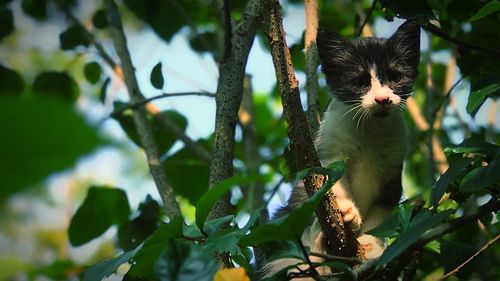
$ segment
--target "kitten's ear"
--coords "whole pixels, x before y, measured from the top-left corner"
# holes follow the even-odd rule
[[[339,34],[328,30],[322,27],[321,26],[318,30],[316,41],[319,55],[321,63],[323,67],[323,71],[328,71],[328,69],[333,68],[336,61],[338,61],[338,58],[345,54],[349,42]]]
[[[416,67],[418,64],[420,57],[420,27],[416,21],[412,20],[408,20],[402,24],[392,36],[389,40],[390,43],[393,47],[396,52],[399,53],[413,65]]]

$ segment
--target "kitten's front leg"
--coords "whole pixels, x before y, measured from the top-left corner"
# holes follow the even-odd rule
[[[347,188],[346,182],[341,179],[341,180],[336,183],[333,188],[333,191],[336,196],[336,198],[344,223],[348,224],[352,230],[356,232],[361,228],[362,220],[361,215],[359,210],[351,198]]]

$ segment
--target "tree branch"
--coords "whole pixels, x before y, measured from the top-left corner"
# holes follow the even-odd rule
[[[171,133],[182,141],[186,147],[188,147],[201,161],[210,162],[210,154],[206,149],[199,145],[187,136],[181,128],[180,128],[166,116],[158,113],[162,112],[151,103],[147,103],[145,106],[147,112],[156,118],[161,126],[167,131]],[[95,38],[94,34],[87,30],[83,25],[64,5],[60,5],[58,1],[54,0],[54,2],[59,9],[75,24],[80,27],[82,31],[90,42],[94,45],[99,55],[108,65],[116,76],[120,79],[124,81],[124,74],[121,66],[117,64],[105,50],[101,43]]]
[[[480,249],[472,256],[464,262],[457,267],[440,278],[437,280],[444,280],[448,278],[452,275],[455,274],[462,268],[475,258],[482,252],[485,250],[492,244],[497,240],[500,238],[500,234],[490,240]]]
[[[154,100],[165,98],[184,96],[204,96],[208,97],[215,98],[215,94],[207,92],[183,92],[179,93],[165,93],[155,96],[148,98],[146,98],[137,103],[129,104],[118,109],[114,111],[110,114],[111,117],[114,116],[120,115],[125,111],[129,109],[137,109],[137,108],[146,104]]]
[[[318,77],[317,73],[319,64],[319,56],[316,43],[316,39],[318,26],[318,5],[317,0],[305,0],[306,25],[305,34],[305,63],[306,85],[305,87],[307,95],[308,108],[306,114],[310,132],[313,136],[319,128],[320,120],[320,112],[318,84]]]
[[[493,49],[487,48],[482,46],[469,43],[466,42],[453,37],[448,34],[444,32],[436,26],[430,23],[421,26],[423,28],[429,32],[446,40],[464,49],[469,50],[475,50],[492,54],[497,56],[500,55],[500,51],[497,47],[497,49]]]
[[[147,112],[141,107],[136,109],[136,111],[133,117],[135,125],[146,154],[150,171],[160,194],[163,200],[164,206],[166,213],[171,219],[181,214],[179,206],[175,198],[174,192],[168,182],[159,158],[159,153],[154,138],[153,132],[150,123],[147,119]],[[138,103],[142,101],[143,97],[141,93],[135,76],[135,72],[127,46],[126,38],[123,29],[118,9],[113,0],[106,0],[106,12],[108,20],[110,24],[110,31],[114,46],[122,63],[123,67],[125,81],[130,99],[134,103]]]
[[[309,132],[307,122],[301,106],[298,84],[295,76],[290,53],[286,44],[279,2],[275,0],[265,1],[265,30],[271,49],[272,56],[283,106],[283,112],[288,125],[288,135],[290,139],[290,148],[295,157],[298,169],[302,170],[307,168],[321,166],[313,145],[311,136]],[[352,231],[349,227],[345,227],[333,192],[330,190],[315,211],[326,237],[329,254],[344,256],[362,256],[362,250]],[[312,174],[303,181],[309,197],[324,185],[326,178],[323,174]]]
[[[212,187],[217,183],[232,176],[233,174],[233,165],[235,141],[234,137],[235,133],[235,128],[238,121],[238,112],[242,98],[243,86],[246,65],[250,49],[253,43],[261,12],[261,0],[252,0],[248,2],[241,20],[232,31],[232,45],[231,55],[227,60],[223,60],[220,65],[218,84],[216,94],[216,107],[215,136],[213,145],[212,158],[210,165],[209,186]],[[210,220],[232,213],[232,207],[230,203],[230,193],[227,193],[222,199],[217,202],[207,218]]]
[[[371,15],[375,9],[377,4],[378,0],[374,0],[363,21],[363,22],[360,27],[356,35],[357,37],[361,36],[362,33],[363,35],[363,30],[367,24],[371,16]]]

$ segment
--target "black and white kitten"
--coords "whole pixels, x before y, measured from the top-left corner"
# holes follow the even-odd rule
[[[338,160],[345,160],[345,174],[333,187],[344,220],[358,236],[358,240],[365,249],[367,259],[380,256],[383,251],[383,242],[374,237],[364,233],[380,224],[389,214],[394,206],[398,204],[402,194],[401,175],[406,146],[406,130],[403,118],[403,111],[406,99],[411,95],[413,83],[417,76],[417,71],[420,55],[420,27],[414,21],[407,21],[388,39],[370,38],[360,38],[350,41],[335,33],[320,29],[317,38],[317,44],[323,72],[332,91],[333,97],[325,114],[315,142],[316,148],[322,165],[326,166]],[[325,252],[323,235],[316,219],[302,237],[303,243],[316,252]],[[293,209],[308,197],[302,184],[294,189],[285,209]],[[298,260],[283,259],[272,262],[268,266],[267,277]],[[320,268],[323,274],[328,274],[328,268]],[[322,261],[316,257],[310,257],[314,261]]]

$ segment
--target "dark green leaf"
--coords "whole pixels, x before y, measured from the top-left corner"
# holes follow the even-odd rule
[[[150,77],[150,81],[152,85],[156,88],[161,90],[163,88],[164,84],[164,80],[162,72],[162,64],[160,61],[159,63],[155,65],[155,66],[152,70]]]
[[[71,220],[68,231],[70,243],[74,246],[80,246],[101,235],[111,226],[115,224],[120,224],[127,221],[130,212],[130,208],[126,194],[123,190],[103,187],[98,187],[94,186],[89,188],[86,198]]]
[[[118,245],[125,251],[135,248],[154,232],[158,228],[160,221],[160,205],[148,195],[145,201],[139,205],[139,215],[134,218],[130,221],[128,221],[120,225],[118,229]]]
[[[7,9],[4,9],[0,7],[0,41],[14,30],[14,21],[12,11]]]
[[[2,128],[2,139],[0,147],[0,154],[5,161],[0,161],[0,177],[2,181],[2,188],[0,188],[0,198],[5,198],[12,193],[16,192],[31,186],[44,179],[52,173],[71,168],[79,158],[93,150],[104,142],[99,136],[96,129],[89,126],[82,117],[73,110],[72,106],[55,99],[34,96],[30,99],[23,99],[19,97],[5,96],[0,96],[0,128]]]
[[[325,185],[298,207],[286,215],[266,224],[258,226],[252,229],[250,233],[241,239],[240,244],[244,246],[252,245],[256,245],[264,242],[280,240],[294,240],[298,238],[309,223],[311,217],[316,207],[327,192],[342,175],[339,171],[343,171],[343,162],[336,162],[335,166],[337,170],[330,170],[329,180],[325,182]]]
[[[167,242],[173,238],[177,238],[182,237],[183,221],[182,217],[177,216],[171,222],[162,225],[147,239],[134,257],[134,263],[128,274],[132,277],[143,277],[147,280],[156,280],[153,278],[155,265],[158,260],[167,247],[168,243]]]
[[[60,34],[59,38],[60,40],[60,45],[61,49],[66,50],[72,49],[80,45],[86,47],[88,47],[90,43],[89,39],[84,31],[81,26],[77,25],[70,26],[67,30]]]
[[[147,116],[153,127],[154,138],[160,153],[163,154],[169,150],[177,140],[175,136],[163,128],[155,117],[151,116]],[[120,114],[113,115],[113,118],[117,120],[130,139],[138,146],[142,147],[142,145],[134,123],[133,116],[134,112],[131,110]],[[173,110],[168,110],[163,112],[159,113],[167,117],[181,129],[184,130],[187,126],[187,119],[181,114]],[[125,103],[115,102],[115,111],[120,109]]]
[[[500,91],[500,83],[494,83],[496,84],[491,84],[486,87],[483,88],[473,92],[469,95],[467,106],[466,105],[467,112],[474,115],[480,107],[484,102],[488,96],[495,94],[498,94]]]
[[[246,234],[246,229],[230,228],[229,229],[225,229],[218,232],[214,234],[209,236],[205,242],[204,249],[212,253],[223,252],[225,251],[235,255],[238,249],[237,245],[240,239]]]
[[[426,209],[424,209],[413,218],[408,227],[406,231],[405,231],[387,248],[379,259],[377,265],[382,266],[391,261],[399,255],[415,242],[427,231],[431,229],[440,223],[444,218],[448,216],[454,212],[453,210],[448,210],[437,214],[433,214]]]
[[[21,95],[24,88],[24,82],[22,78],[18,73],[13,70],[7,68],[0,64],[0,81],[2,81],[0,84],[0,95]]]
[[[115,257],[106,260],[97,264],[93,265],[86,270],[83,275],[83,281],[89,281],[102,280],[114,273],[118,268],[121,264],[128,263],[132,259],[141,248],[142,247],[138,247],[131,251],[125,252]]]
[[[441,198],[446,191],[451,182],[455,180],[464,170],[468,166],[469,166],[475,158],[462,158],[457,161],[453,162],[449,167],[447,171],[442,175],[440,177],[435,184],[431,192],[430,201],[431,206],[437,206]]]
[[[246,177],[237,175],[220,182],[215,185],[199,199],[196,205],[196,223],[199,229],[204,229],[205,221],[214,204],[227,192],[233,187],[238,185],[247,184],[256,180],[256,177]]]
[[[103,82],[100,92],[99,97],[99,99],[103,105],[106,101],[107,93],[107,88],[111,80],[109,77]]]
[[[23,0],[22,3],[21,7],[22,7],[24,13],[36,19],[37,20],[45,20],[47,17],[47,0]]]
[[[181,196],[189,200],[190,204],[195,204],[208,188],[209,167],[207,162],[201,160],[195,155],[192,152],[189,148],[183,148],[168,158],[163,164],[163,166],[176,195]],[[198,141],[198,145],[199,145],[208,149],[208,144],[203,141]]]
[[[105,10],[101,9],[95,12],[93,17],[92,20],[93,26],[100,29],[106,28],[108,26],[108,22],[106,16]]]
[[[84,68],[84,73],[85,77],[89,83],[94,84],[95,84],[100,80],[101,74],[102,73],[101,66],[96,62],[89,62],[91,63],[87,63]]]
[[[68,101],[72,103],[78,99],[80,92],[78,85],[66,72],[43,72],[38,75],[35,79],[33,86],[33,92],[38,95],[56,97]]]
[[[166,249],[161,259],[159,259],[155,265],[155,275],[159,280],[172,281],[212,281],[218,268],[218,264],[212,255],[203,250],[201,246],[193,244],[183,243],[183,241],[170,240]]]
[[[500,149],[494,157],[488,164],[488,166],[482,167],[478,167],[474,169],[467,174],[462,181],[460,185],[460,191],[467,192],[473,192],[481,190],[491,185],[500,183]]]
[[[413,205],[409,204],[399,204],[398,207],[397,214],[398,212],[398,218],[399,232],[402,232],[406,230],[410,222],[411,217],[413,212]]]
[[[77,270],[77,267],[72,260],[57,260],[45,267],[41,268],[37,271],[37,273],[50,278],[53,280],[62,280],[67,279],[70,272],[74,270]]]
[[[386,238],[390,238],[394,237],[398,235],[399,219],[397,214],[393,214],[385,219],[380,225],[369,231],[366,233],[377,237]]]
[[[468,20],[468,22],[473,22],[483,18],[493,13],[500,11],[500,1],[496,0],[492,0],[481,8],[477,13]]]
[[[169,41],[178,30],[186,25],[186,16],[198,26],[216,22],[215,11],[212,6],[212,2],[206,1],[178,0],[174,2],[170,1],[156,0],[125,0],[124,3],[137,17],[149,24],[155,33],[161,38],[167,41]]]

